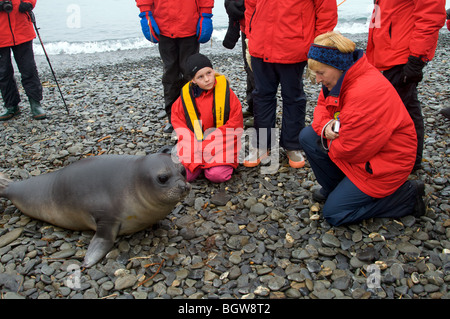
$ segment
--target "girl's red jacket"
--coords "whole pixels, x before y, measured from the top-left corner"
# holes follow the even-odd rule
[[[176,100],[172,106],[171,113],[171,122],[178,137],[178,142],[177,146],[179,153],[178,155],[184,166],[192,172],[199,167],[204,168],[208,168],[220,165],[229,165],[236,169],[239,163],[239,155],[241,148],[241,137],[243,133],[243,122],[242,105],[234,92],[230,88],[230,111],[228,121],[221,127],[215,129],[214,122],[214,118],[212,110],[214,101],[214,89],[207,91],[203,91],[195,100],[204,133],[212,130],[211,135],[205,135],[204,141],[198,141],[193,133],[188,127],[182,100],[181,96]]]

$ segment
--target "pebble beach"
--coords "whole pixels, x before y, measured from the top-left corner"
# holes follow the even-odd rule
[[[419,86],[419,98],[422,103],[425,123],[425,141],[422,168],[409,177],[425,181],[427,213],[418,219],[410,215],[400,219],[375,218],[356,224],[332,227],[321,217],[322,204],[312,200],[312,192],[319,186],[308,163],[301,169],[290,168],[284,152],[280,150],[279,167],[275,174],[261,174],[261,168],[238,167],[230,181],[220,185],[212,183],[202,177],[193,182],[190,194],[163,220],[146,230],[118,238],[114,247],[102,261],[87,270],[79,268],[94,232],[66,230],[25,216],[5,198],[0,201],[0,299],[262,299],[450,299],[450,122],[438,113],[442,108],[450,106],[450,33],[442,29],[434,60],[427,66],[424,79]],[[38,68],[44,88],[43,106],[50,116],[42,121],[33,121],[22,86],[21,115],[0,124],[0,171],[15,181],[59,169],[82,158],[107,154],[143,155],[157,152],[161,147],[176,143],[172,136],[162,132],[167,120],[158,116],[163,109],[162,64],[156,48],[131,51],[78,56],[50,56],[69,110],[67,114],[45,58],[37,57]],[[232,52],[215,43],[210,47],[202,47],[201,52],[209,56],[217,71],[227,76],[234,91],[245,107],[246,77],[239,45]],[[320,87],[305,79],[305,90],[308,99],[306,125],[310,124]],[[359,48],[365,48],[364,37],[351,37]],[[277,102],[281,106],[281,94]]]

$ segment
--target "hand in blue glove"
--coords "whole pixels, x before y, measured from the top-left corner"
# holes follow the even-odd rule
[[[197,32],[198,42],[201,43],[205,43],[209,41],[211,37],[213,29],[212,18],[213,14],[206,13],[202,13],[199,19],[197,26]]]
[[[158,43],[159,41],[160,31],[158,26],[153,16],[151,11],[145,11],[147,12],[142,12],[138,15],[141,19],[141,25],[142,31],[147,40],[151,41],[153,43]]]

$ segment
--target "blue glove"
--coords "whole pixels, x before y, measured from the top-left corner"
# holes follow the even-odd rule
[[[212,18],[213,14],[206,13],[202,13],[199,19],[197,26],[197,32],[198,42],[201,43],[205,43],[209,41],[211,37],[213,29]]]
[[[153,43],[158,43],[159,41],[160,31],[158,26],[153,16],[151,11],[145,11],[147,12],[142,12],[138,15],[141,19],[141,25],[142,31],[147,40],[151,41]]]

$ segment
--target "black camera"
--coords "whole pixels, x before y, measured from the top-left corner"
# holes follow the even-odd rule
[[[7,13],[11,13],[13,9],[13,6],[11,1],[1,1],[0,4],[0,11],[5,11]]]

